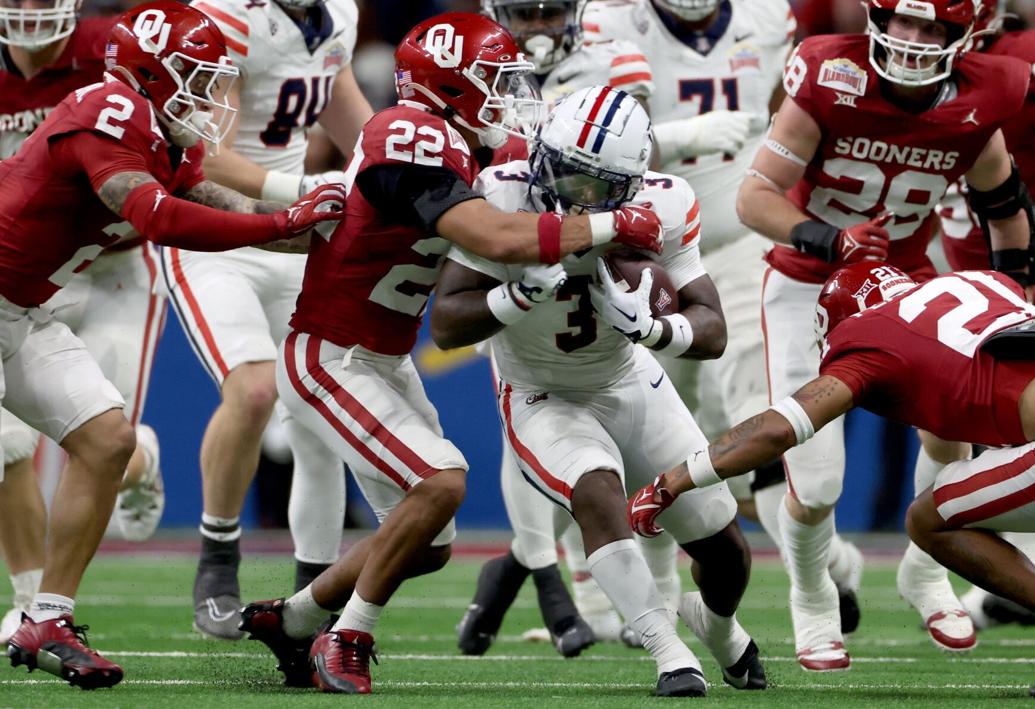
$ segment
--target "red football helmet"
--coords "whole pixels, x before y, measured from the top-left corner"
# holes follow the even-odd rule
[[[532,75],[535,67],[523,55],[512,36],[502,27],[488,17],[476,14],[454,12],[439,15],[419,23],[403,38],[396,51],[396,88],[400,99],[419,102],[477,134],[482,144],[492,148],[500,147],[506,142],[508,134],[528,139],[534,135],[541,117],[542,103]]]
[[[220,143],[237,112],[227,100],[227,92],[238,74],[238,69],[231,64],[222,32],[204,13],[173,0],[158,0],[137,6],[123,14],[113,29],[106,50],[106,66],[108,71],[146,97],[156,108],[174,143],[188,148],[200,138],[214,144]]]
[[[38,0],[29,4],[24,0],[0,0],[0,44],[7,44],[31,51],[36,51],[70,35],[74,31],[82,0]]]
[[[951,75],[954,62],[969,48],[976,10],[976,0],[868,0],[868,32],[870,40],[870,63],[879,76],[895,83],[906,86],[924,86],[944,80]],[[889,20],[897,14],[923,20],[940,22],[947,30],[945,47],[893,37],[887,32]]]
[[[1006,0],[978,0],[979,4],[976,11],[974,23],[971,35],[971,48],[980,50],[986,45],[988,39],[998,34],[1002,29],[1002,25],[1006,12]]]
[[[817,336],[821,341],[839,324],[847,318],[874,306],[887,301],[913,287],[916,283],[911,277],[896,267],[883,263],[871,261],[861,261],[842,268],[834,272],[825,283],[818,298],[816,326]]]

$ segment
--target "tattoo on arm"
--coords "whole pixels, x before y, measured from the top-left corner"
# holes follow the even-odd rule
[[[709,449],[713,462],[728,455],[756,435],[764,427],[764,414],[760,414],[750,418],[736,426],[711,445]],[[717,465],[715,470],[720,476],[724,476],[724,471]]]
[[[133,190],[141,185],[153,182],[157,182],[153,176],[144,172],[123,172],[116,174],[105,181],[97,191],[98,198],[113,212],[120,215],[126,199]]]
[[[838,393],[844,389],[844,385],[837,380],[829,376],[819,377],[810,382],[793,394],[794,398],[798,403],[803,405],[807,403],[822,403],[828,401]]]
[[[282,210],[283,206],[275,202],[255,200],[227,187],[218,184],[210,180],[205,180],[190,189],[183,197],[193,202],[224,211],[243,213],[268,214]]]

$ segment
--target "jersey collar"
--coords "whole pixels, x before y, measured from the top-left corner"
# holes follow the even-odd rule
[[[319,2],[306,9],[304,17],[300,20],[296,19],[292,14],[284,11],[284,15],[299,29],[308,50],[312,55],[334,32],[334,22],[325,2]]]
[[[724,35],[729,27],[732,16],[732,8],[729,0],[723,0],[719,6],[718,16],[708,28],[700,32],[688,31],[680,24],[673,21],[667,13],[659,12],[655,13],[669,33],[690,49],[702,56],[707,56]]]

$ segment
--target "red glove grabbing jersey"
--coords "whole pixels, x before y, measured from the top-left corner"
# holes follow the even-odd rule
[[[884,226],[893,215],[889,212],[884,212],[869,221],[854,225],[840,231],[837,242],[837,248],[840,260],[847,264],[853,263],[864,260],[873,260],[882,261],[887,259],[889,246],[889,235]]]
[[[319,186],[311,192],[303,196],[282,213],[285,219],[283,227],[286,232],[295,235],[302,234],[321,223],[328,221],[341,221],[345,215],[343,209],[346,199],[345,186],[338,183],[330,183]]]
[[[634,532],[645,537],[656,537],[664,530],[656,525],[656,518],[675,501],[676,497],[661,486],[661,477],[659,476],[652,483],[642,488],[630,498],[627,504],[627,515],[629,523]]]
[[[629,205],[613,211],[613,224],[616,234],[612,241],[634,248],[648,250],[660,255],[663,245],[663,235],[662,226],[659,218],[655,213],[645,206]]]

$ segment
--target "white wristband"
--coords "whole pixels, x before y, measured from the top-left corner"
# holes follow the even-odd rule
[[[515,300],[512,294],[509,283],[504,283],[486,292],[487,304],[494,317],[501,323],[505,325],[510,325],[519,321],[531,311],[531,307],[522,304]]]
[[[589,221],[591,233],[592,243],[595,246],[611,242],[616,235],[616,231],[614,227],[614,218],[612,212],[603,212],[589,215]]]
[[[717,484],[722,480],[715,471],[710,456],[710,452],[707,447],[692,454],[687,461],[689,476],[697,489]]]
[[[261,191],[261,199],[286,204],[291,204],[298,200],[301,186],[302,176],[289,174],[274,170],[268,170]]]
[[[799,445],[808,440],[814,435],[815,431],[812,421],[802,407],[792,396],[789,396],[773,405],[769,408],[784,417],[790,424],[796,436],[796,440]]]
[[[657,351],[668,356],[677,357],[683,354],[692,346],[694,337],[692,325],[686,317],[680,313],[664,316],[662,320],[668,321],[671,329],[671,339],[669,343]]]

